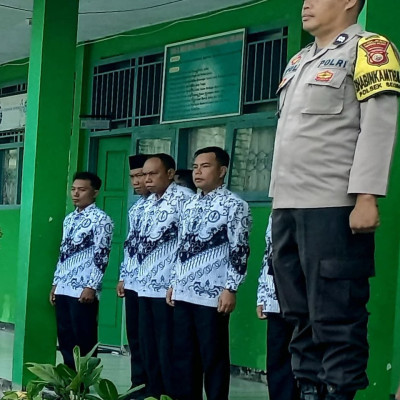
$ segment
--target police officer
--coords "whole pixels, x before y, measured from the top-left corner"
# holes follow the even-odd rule
[[[368,316],[366,305],[369,298],[369,277],[374,276],[374,232],[379,224],[377,197],[386,196],[390,163],[395,140],[400,88],[400,71],[398,55],[393,45],[384,37],[363,31],[356,22],[365,0],[304,0],[302,12],[303,28],[315,37],[315,42],[301,51],[290,60],[279,88],[279,114],[270,192],[273,202],[273,218],[272,237],[274,245],[273,264],[279,300],[284,316],[295,323],[295,330],[290,346],[293,370],[301,389],[301,398],[309,400],[351,400],[359,389],[367,387],[368,381],[365,371],[368,357],[367,326]]]

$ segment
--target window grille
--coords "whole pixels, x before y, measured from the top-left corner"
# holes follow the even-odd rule
[[[4,131],[0,132],[0,144],[11,143],[23,143],[24,139],[24,131],[22,130],[20,131]]]
[[[21,83],[13,85],[12,85],[0,88],[0,97],[10,96],[13,95],[25,93],[27,92],[27,84],[25,83]]]
[[[244,106],[254,105],[271,101],[276,101],[277,97],[276,94],[282,74],[286,65],[287,55],[287,28],[284,28],[275,33],[265,32],[259,34],[249,35],[248,40],[246,60],[246,73],[244,93]]]
[[[92,103],[92,116],[108,118],[112,121],[111,128],[118,128],[147,125],[152,124],[158,124],[160,113],[163,58],[162,54],[146,56],[131,59],[116,63],[111,63],[97,66],[94,70],[93,80]]]
[[[163,64],[163,56],[159,57],[155,56],[156,57],[143,57],[139,58],[138,75],[138,87],[135,117],[137,126],[149,125],[154,123],[158,124],[159,122],[161,103],[162,84]]]
[[[23,147],[24,133],[23,129],[18,131],[4,131],[0,132],[0,206],[7,206],[20,204],[21,188],[22,159],[23,153]]]
[[[11,206],[20,204],[21,190],[22,161],[23,155],[24,129],[4,131],[0,131],[0,206]],[[27,91],[27,84],[24,82],[16,84],[0,87],[0,97],[6,97],[26,93]]]
[[[132,107],[134,92],[135,64],[135,59],[98,66],[94,68],[92,99],[92,115],[111,119],[113,124],[112,128],[130,127],[132,124]]]

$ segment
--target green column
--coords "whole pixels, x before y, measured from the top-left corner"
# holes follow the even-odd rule
[[[60,1],[56,0],[35,0],[34,4],[29,73],[28,80],[28,105],[22,183],[22,192],[18,267],[16,317],[13,368],[13,380],[16,385],[25,385],[30,377],[23,365],[27,362],[55,362],[56,333],[54,311],[47,300],[57,259],[67,196],[67,179],[73,104],[74,76],[78,12],[79,0]]]
[[[400,337],[399,332],[400,322],[398,311],[400,283],[399,266],[400,234],[400,210],[399,206],[400,190],[400,141],[397,142],[392,164],[388,196],[380,200],[379,205],[381,223],[376,236],[376,277],[371,280],[371,300],[368,308],[371,313],[369,328],[369,337],[371,352],[368,370],[371,383],[369,389],[359,394],[357,400],[365,400],[388,399],[390,394],[394,394],[400,378],[400,367],[398,358],[400,354]],[[376,32],[386,36],[395,43],[398,48],[400,45],[400,31],[398,27],[399,4],[398,0],[388,0],[383,3],[381,0],[368,0],[364,13],[365,22],[367,31]]]

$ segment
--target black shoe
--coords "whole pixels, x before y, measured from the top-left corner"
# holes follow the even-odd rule
[[[339,392],[334,386],[328,385],[327,388],[327,393],[325,399],[326,400],[353,400],[355,396],[355,392]]]
[[[314,383],[310,382],[299,382],[300,398],[300,400],[322,400],[318,386]]]

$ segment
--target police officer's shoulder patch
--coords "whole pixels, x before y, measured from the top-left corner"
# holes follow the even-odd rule
[[[398,52],[387,38],[375,34],[360,39],[358,43],[354,75],[354,82],[358,101],[364,101],[374,96],[384,93],[391,92],[400,95],[400,65]]]

